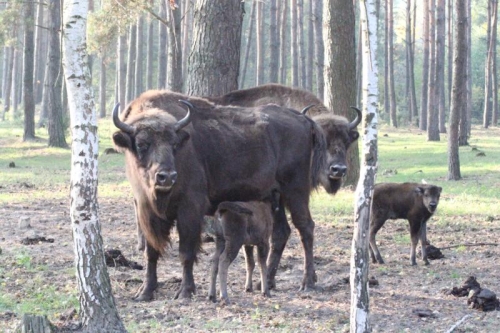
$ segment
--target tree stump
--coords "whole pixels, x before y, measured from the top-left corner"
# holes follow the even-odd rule
[[[24,314],[19,328],[16,331],[16,333],[52,333],[56,332],[53,326],[49,321],[46,316],[39,316],[27,314]]]

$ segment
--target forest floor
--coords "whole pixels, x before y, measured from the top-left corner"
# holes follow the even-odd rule
[[[214,243],[205,243],[194,270],[197,293],[190,301],[173,299],[181,278],[181,267],[177,255],[178,239],[174,233],[171,247],[159,263],[158,275],[160,284],[153,301],[145,303],[135,302],[133,297],[143,278],[144,271],[121,267],[109,267],[113,291],[120,315],[130,332],[269,332],[348,332],[350,318],[350,254],[353,226],[351,216],[336,216],[334,221],[316,220],[314,256],[318,279],[316,292],[298,292],[303,273],[303,253],[299,237],[294,227],[286,248],[277,276],[277,290],[272,290],[272,298],[265,298],[257,292],[249,293],[244,292],[245,270],[243,250],[228,271],[230,305],[208,302],[210,259],[214,249]],[[371,264],[369,275],[380,283],[370,288],[370,321],[374,332],[446,332],[466,316],[453,332],[500,332],[500,311],[482,312],[468,307],[466,297],[460,298],[447,294],[446,290],[460,286],[470,276],[475,276],[482,286],[500,295],[500,246],[461,246],[442,250],[445,258],[431,261],[431,265],[425,267],[420,259],[413,268],[409,263],[409,235],[406,220],[388,221],[377,237],[386,265]],[[0,332],[11,332],[19,325],[22,314],[28,307],[48,315],[50,321],[60,327],[78,321],[78,316],[71,313],[78,310],[77,287],[73,264],[74,258],[71,225],[68,210],[69,200],[33,199],[20,204],[14,202],[0,205]],[[481,243],[497,243],[500,238],[500,216],[443,216],[438,213],[428,222],[428,239],[437,248],[453,245]],[[103,239],[106,249],[119,249],[127,259],[144,264],[143,254],[137,251],[132,201],[125,193],[122,197],[100,199],[100,219]],[[37,191],[37,186],[22,185],[0,187],[0,191],[12,193]],[[24,245],[20,241],[27,237],[44,237],[55,241]],[[19,229],[18,222],[28,216],[31,225],[30,229]],[[259,273],[256,267],[254,281],[258,280]],[[427,313],[428,317],[419,317],[418,312]]]

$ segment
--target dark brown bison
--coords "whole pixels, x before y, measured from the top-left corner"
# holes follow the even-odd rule
[[[259,265],[260,269],[262,285],[261,291],[264,296],[270,296],[269,288],[267,284],[267,266],[266,262],[269,251],[269,242],[272,231],[273,219],[271,203],[263,201],[259,202],[223,202],[218,206],[217,217],[213,225],[214,232],[216,239],[216,249],[212,261],[209,299],[216,302],[216,285],[217,275],[219,275],[219,284],[221,301],[228,304],[229,300],[227,292],[227,278],[228,268],[237,255],[242,246],[245,245],[246,272],[246,279],[245,288],[247,292],[253,291],[252,280],[252,276],[255,265],[253,254],[253,247],[257,247]]]
[[[407,219],[410,225],[411,245],[410,259],[412,265],[416,265],[416,247],[419,239],[420,239],[422,250],[422,258],[427,266],[429,263],[426,250],[427,233],[427,222],[436,210],[439,200],[442,188],[437,186],[425,184],[411,183],[381,183],[375,185],[373,195],[370,228],[370,251],[373,263],[384,263],[376,244],[375,236],[387,219]]]
[[[272,103],[285,107],[299,110],[312,105],[308,110],[308,114],[323,130],[327,143],[327,161],[324,168],[320,174],[320,183],[328,193],[334,194],[340,189],[343,178],[347,171],[347,164],[346,157],[349,146],[358,139],[359,134],[356,128],[361,121],[361,111],[356,108],[357,116],[351,123],[344,117],[333,114],[315,95],[308,91],[277,84],[266,84],[252,88],[234,91],[219,97],[204,97],[214,103],[220,105],[231,105],[249,107],[254,107]],[[273,228],[272,249],[268,264],[269,284],[271,288],[275,288],[275,275],[283,252],[291,231],[287,221],[284,209],[282,208]]]
[[[179,236],[179,254],[183,268],[182,284],[175,297],[189,297],[196,291],[193,276],[193,265],[200,247],[200,235],[203,216],[215,213],[217,206],[224,201],[260,201],[274,191],[280,192],[280,204],[290,210],[294,224],[300,232],[305,254],[305,269],[302,287],[314,285],[313,238],[314,223],[308,208],[310,190],[319,185],[319,173],[325,162],[325,150],[326,144],[322,130],[311,120],[298,112],[273,105],[251,108],[213,106],[209,103],[184,102],[192,110],[186,114],[185,109],[182,115],[179,106],[173,106],[172,100],[180,95],[166,93],[161,96],[132,102],[120,120],[117,106],[113,112],[114,125],[120,130],[112,134],[115,146],[125,152],[127,175],[133,189],[138,223],[146,239],[147,270],[146,279],[137,296],[139,300],[151,299],[157,284],[156,268],[158,259],[169,239],[169,234],[175,222]]]

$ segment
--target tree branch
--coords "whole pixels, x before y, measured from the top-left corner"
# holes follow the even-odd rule
[[[496,246],[500,245],[500,244],[496,243],[476,243],[474,244],[466,243],[464,244],[458,244],[439,248],[440,250],[447,249],[455,248],[463,246],[466,247],[485,246]]]

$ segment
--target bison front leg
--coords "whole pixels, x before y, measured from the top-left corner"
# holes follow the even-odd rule
[[[428,259],[427,252],[427,247],[426,249],[427,241],[427,225],[426,227],[427,222],[426,221],[421,224],[420,233],[420,240],[422,255],[422,260],[424,261],[425,265],[429,265],[430,263]]]
[[[183,275],[181,285],[175,296],[175,299],[182,298],[189,299],[196,291],[196,287],[194,282],[193,271],[194,262],[196,261],[197,254],[201,247],[201,228],[203,219],[203,215],[198,216],[195,218],[183,218],[182,215],[177,218],[177,228],[179,236],[179,256],[183,269]],[[189,214],[184,215],[189,217]]]
[[[146,241],[146,248],[145,252],[147,257],[146,276],[145,280],[142,285],[137,292],[135,296],[135,301],[149,301],[153,299],[153,293],[157,286],[157,264],[160,253],[150,245]]]
[[[267,242],[266,244],[262,244],[257,248],[258,252],[258,257],[261,276],[262,286],[261,290],[263,295],[267,297],[271,296],[267,282],[266,275],[267,277],[267,265],[266,260],[268,256],[269,252],[269,246]],[[247,272],[247,279],[249,278],[251,282],[252,274]]]
[[[287,221],[284,205],[281,201],[280,203],[278,211],[274,213],[274,218],[272,235],[271,244],[271,252],[268,258],[268,268],[267,275],[268,287],[275,290],[276,286],[275,276],[276,276],[281,257],[289,237],[291,233],[290,227]],[[262,290],[260,282],[257,287],[258,289]]]
[[[413,266],[417,265],[416,262],[416,248],[418,244],[419,239],[421,235],[421,226],[420,222],[410,221],[410,226],[411,246],[410,257],[411,265]]]

